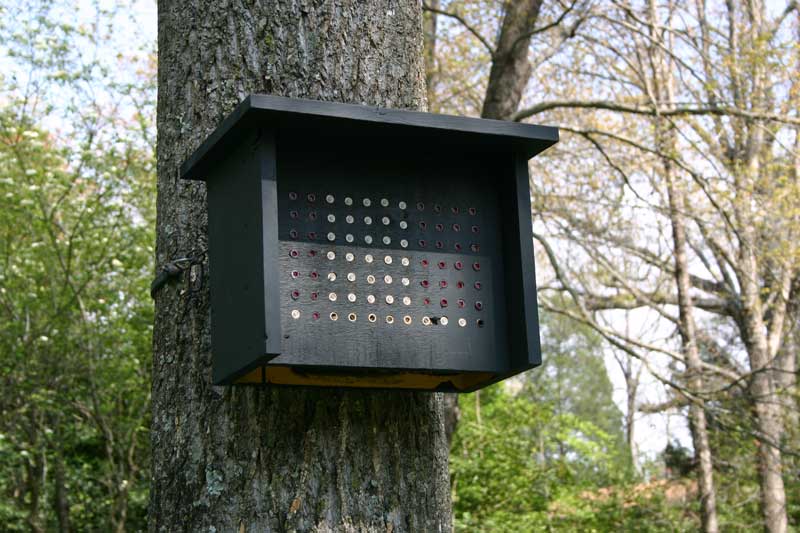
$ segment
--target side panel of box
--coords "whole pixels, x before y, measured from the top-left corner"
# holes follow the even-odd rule
[[[502,195],[506,214],[503,221],[505,238],[504,245],[504,254],[507,259],[506,266],[507,305],[509,320],[509,341],[511,353],[511,375],[515,374],[541,364],[541,358],[534,258],[532,239],[532,226],[529,175],[527,158],[519,154],[510,154],[504,165],[506,172],[507,194]]]
[[[211,306],[213,381],[218,384],[231,382],[235,378],[255,366],[264,356],[265,324],[262,244],[263,240],[262,225],[261,161],[262,149],[257,134],[246,136],[216,165],[207,180]]]

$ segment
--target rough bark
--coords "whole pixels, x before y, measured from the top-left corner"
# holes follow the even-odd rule
[[[441,394],[355,391],[295,388],[211,387],[210,382],[208,265],[192,269],[185,280],[160,291],[156,299],[153,370],[152,469],[150,531],[320,531],[442,532],[451,530],[450,493]],[[205,186],[178,181],[178,166],[247,93],[257,92],[403,108],[424,108],[425,96],[420,5],[416,2],[342,0],[335,3],[310,0],[249,2],[208,0],[159,2],[158,189],[157,264],[204,247],[207,231]]]
[[[436,54],[438,15],[437,11],[440,9],[440,0],[430,0],[426,3],[431,9],[424,11],[423,27],[425,62],[425,80],[428,108],[434,112],[436,108],[435,103],[436,92],[436,88],[439,72]]]
[[[532,68],[528,55],[532,34],[542,6],[542,0],[507,0],[504,4],[504,16],[499,37],[493,55],[488,84],[481,114],[483,118],[510,120],[517,110],[525,87],[531,75]]]

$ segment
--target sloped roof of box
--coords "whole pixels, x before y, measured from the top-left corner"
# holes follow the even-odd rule
[[[383,138],[389,142],[409,142],[427,145],[439,145],[466,150],[519,151],[530,158],[557,142],[558,128],[503,121],[472,118],[376,107],[253,94],[246,98],[181,166],[181,178],[204,180],[210,165],[246,132],[252,128],[267,126],[283,131],[302,134],[310,144],[316,139],[339,139],[350,136],[374,140]]]

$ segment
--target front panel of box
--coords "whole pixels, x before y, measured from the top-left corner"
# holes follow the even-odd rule
[[[356,156],[331,150],[299,153],[279,149],[277,172],[280,274],[281,353],[270,365],[305,365],[379,369],[503,372],[508,369],[506,310],[503,295],[503,263],[498,192],[500,176],[493,175],[490,159],[464,154],[448,158],[415,154],[413,159],[375,150]]]

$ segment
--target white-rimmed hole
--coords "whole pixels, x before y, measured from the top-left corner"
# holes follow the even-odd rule
[[[382,198],[380,202],[383,207],[388,207],[389,205],[389,200],[385,198]]]
[[[403,318],[403,320],[404,324],[409,325],[412,323],[412,319],[411,316],[407,315],[406,314]]]
[[[375,276],[371,274],[369,275],[368,275],[366,279],[369,284],[374,284],[376,280]]]
[[[422,324],[427,326],[431,324],[431,321],[429,317],[425,316],[423,316],[421,320]]]
[[[384,236],[382,240],[382,242],[386,245],[392,244],[391,243],[391,238],[388,236]]]
[[[371,304],[374,304],[376,300],[375,296],[371,294],[368,294],[366,300],[367,298],[367,302]]]
[[[295,309],[291,311],[291,315],[293,319],[299,319],[301,315],[299,310]]]
[[[331,251],[328,251],[326,255],[327,259],[332,260],[333,260],[337,257],[336,256],[335,252]]]
[[[393,280],[392,276],[387,274],[387,275],[384,276],[384,281],[386,284],[390,284],[394,281]]]
[[[345,197],[344,201],[345,205],[350,206],[353,204],[353,199],[350,197]]]
[[[328,222],[330,223],[334,223],[336,220],[336,218],[334,214],[328,214],[327,217]]]
[[[371,254],[366,254],[365,257],[365,262],[370,263],[372,263],[374,258],[373,257]]]
[[[334,241],[336,237],[335,234],[336,233],[330,232],[327,235],[327,239],[330,241]]]
[[[400,242],[401,247],[403,248],[407,248],[408,246],[408,242],[406,239],[402,239]]]
[[[372,236],[368,235],[367,234],[364,238],[365,243],[368,244],[372,244],[373,240]]]
[[[329,194],[326,197],[326,202],[330,204],[334,203],[335,199],[333,195]]]
[[[398,207],[403,210],[407,208],[407,205],[405,201],[401,201],[398,203]]]
[[[334,281],[338,278],[337,277],[335,272],[330,272],[329,274],[328,272],[327,279],[330,281]]]
[[[399,223],[399,227],[404,230],[408,228],[408,223],[405,221],[400,221]]]
[[[391,315],[387,315],[385,320],[387,324],[393,324],[394,320],[394,317]]]
[[[368,321],[372,323],[376,322],[377,318],[378,317],[374,314],[369,314],[368,317]]]
[[[372,218],[369,216],[365,216],[364,219],[364,223],[367,225],[371,225],[372,223]]]
[[[407,286],[410,284],[410,279],[405,277],[404,276],[401,280],[402,285]]]
[[[351,282],[355,282],[356,280],[356,274],[352,272],[351,272],[347,274],[347,280]]]
[[[411,304],[411,298],[407,296],[404,296],[402,300],[403,304],[407,306]]]
[[[392,257],[388,255],[384,257],[384,260],[385,264],[389,265],[392,264]]]
[[[331,292],[328,296],[329,300],[332,301],[332,302],[337,300],[337,296],[335,292]]]
[[[353,253],[347,252],[345,256],[346,261],[350,262],[354,261],[355,256],[354,255]]]
[[[439,321],[439,322],[442,326],[446,326],[449,322],[448,318],[446,316],[442,316]]]
[[[363,202],[364,207],[370,207],[371,205],[371,200],[368,198],[364,198],[362,204]]]
[[[391,295],[387,295],[385,298],[386,303],[390,305],[394,303],[394,297]]]
[[[345,217],[345,221],[349,224],[353,224],[354,222],[354,218],[352,215],[348,215]]]
[[[458,321],[458,325],[461,327],[466,327],[467,323],[467,320],[464,318],[459,318]]]
[[[329,316],[332,321],[337,321],[338,319],[338,314],[335,312],[331,312]]]
[[[390,218],[386,216],[385,215],[382,219],[382,223],[385,225],[389,225],[390,223]]]
[[[352,243],[354,240],[354,236],[351,234],[346,234],[345,239],[348,243]]]
[[[357,316],[356,313],[352,313],[348,314],[348,320],[352,322],[354,322],[357,320]]]
[[[402,266],[409,266],[410,264],[410,259],[406,257],[402,257],[404,258],[401,258],[401,262]]]

